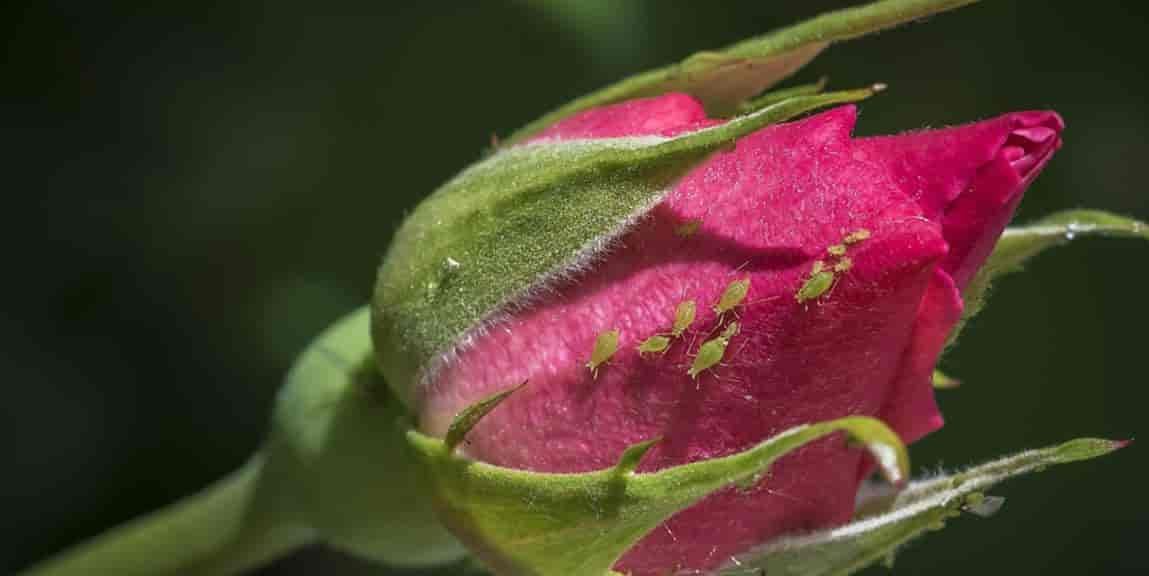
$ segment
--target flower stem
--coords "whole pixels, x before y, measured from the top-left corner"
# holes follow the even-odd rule
[[[313,536],[310,530],[286,520],[263,475],[264,456],[257,454],[243,466],[200,492],[162,509],[124,524],[64,551],[30,568],[24,576],[74,576],[98,574],[137,575],[173,575],[177,574],[220,575],[233,574],[260,566],[312,540]]]

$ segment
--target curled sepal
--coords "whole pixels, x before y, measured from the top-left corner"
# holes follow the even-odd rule
[[[641,73],[576,99],[523,127],[507,140],[513,144],[526,139],[559,121],[582,111],[630,99],[676,92],[688,93],[702,101],[709,114],[722,116],[734,113],[742,102],[797,71],[833,42],[862,36],[972,3],[978,0],[886,0],[826,13],[798,24],[740,42],[720,50],[697,53],[675,64]]]
[[[1149,225],[1127,217],[1096,210],[1069,210],[1053,214],[1027,225],[1007,228],[1002,234],[984,265],[979,270],[964,291],[963,296],[965,305],[959,327],[952,332],[950,340],[955,340],[963,324],[983,308],[989,287],[996,278],[1018,270],[1026,261],[1047,249],[1085,236],[1104,236],[1149,239]]]
[[[852,417],[795,427],[742,452],[647,473],[635,472],[642,456],[656,444],[651,440],[625,450],[613,468],[580,474],[549,474],[502,468],[470,460],[448,449],[443,441],[409,430],[408,442],[427,473],[442,518],[482,561],[499,574],[542,576],[604,576],[627,549],[675,513],[728,486],[763,477],[771,463],[792,450],[836,432],[845,432],[850,441],[867,449],[891,483],[904,481],[909,466],[905,449],[895,433],[879,421],[868,417]]]
[[[763,570],[772,576],[838,576],[851,574],[879,561],[891,561],[898,547],[927,532],[943,528],[947,520],[965,513],[980,517],[991,516],[998,511],[1005,499],[985,495],[986,490],[1011,477],[1042,470],[1048,466],[1096,458],[1125,446],[1126,442],[1097,439],[1078,439],[1053,447],[1023,452],[958,473],[914,482],[898,494],[889,493],[861,502],[854,523],[812,534],[779,540],[742,556],[719,573],[728,575],[758,574]]]
[[[465,440],[466,435],[482,418],[510,396],[527,384],[525,381],[517,386],[503,390],[467,407],[455,417],[447,431],[443,441],[448,450],[452,450]]]
[[[502,308],[511,307],[549,281],[585,264],[659,201],[675,182],[714,152],[761,128],[822,107],[865,99],[875,92],[870,88],[792,97],[727,122],[672,137],[621,138],[557,142],[543,141],[505,149],[471,167],[436,191],[409,216],[394,238],[378,277],[373,303],[373,332],[379,363],[389,383],[403,400],[411,400],[410,391],[430,359],[448,351],[465,333]]]

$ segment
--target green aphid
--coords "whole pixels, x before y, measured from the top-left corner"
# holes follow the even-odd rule
[[[691,219],[675,227],[674,233],[681,238],[688,238],[694,235],[699,229],[702,222],[700,219]]]
[[[838,273],[846,272],[852,268],[853,264],[852,260],[848,257],[842,257],[840,261],[835,264],[833,268],[833,272]]]
[[[827,251],[828,254],[834,257],[839,257],[845,255],[847,248],[845,244],[838,244],[827,247]]]
[[[809,276],[802,286],[795,295],[797,302],[802,303],[818,298],[830,289],[834,281],[834,276],[833,272],[825,270],[821,270]]]
[[[848,245],[859,243],[871,237],[871,233],[868,229],[862,228],[846,235],[843,239],[843,244]]]
[[[720,363],[731,338],[737,333],[739,328],[737,322],[732,322],[719,336],[703,343],[693,361],[692,365],[688,371],[688,375],[693,379],[697,378],[698,374]]]
[[[729,284],[724,291],[713,309],[716,314],[720,317],[729,311],[740,305],[747,295],[750,287],[750,278],[743,279],[734,281]]]
[[[663,335],[654,335],[643,341],[637,348],[640,355],[661,353],[668,349],[671,340],[669,336]]]
[[[679,337],[691,326],[694,321],[696,313],[696,302],[693,300],[687,300],[678,304],[675,313],[675,317],[671,333],[673,337]]]
[[[620,332],[616,329],[600,333],[596,339],[590,360],[586,364],[587,368],[591,371],[593,378],[597,378],[597,371],[600,366],[611,358],[617,352]]]

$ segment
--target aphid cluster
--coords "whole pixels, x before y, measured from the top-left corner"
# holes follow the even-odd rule
[[[679,303],[676,308],[674,321],[670,333],[656,334],[648,338],[638,345],[637,349],[641,355],[664,352],[668,349],[672,339],[680,337],[693,322],[696,314],[696,302],[692,300],[687,300]]]
[[[666,353],[675,338],[680,338],[695,321],[698,306],[694,300],[686,300],[679,303],[676,308],[673,323],[669,332],[655,334],[647,338],[636,346],[636,350],[642,355]],[[691,378],[696,379],[700,373],[717,365],[722,361],[729,342],[739,332],[739,322],[729,322],[718,336],[704,342],[700,347],[687,373]],[[716,329],[723,324],[726,314],[732,312],[743,303],[749,292],[750,286],[750,278],[743,278],[730,282],[711,309],[716,313]],[[617,352],[620,334],[618,329],[614,329],[598,334],[589,361],[585,364],[592,374],[592,378],[597,378],[598,369]]]
[[[830,246],[826,250],[828,258],[815,260],[812,265],[809,274],[794,296],[799,304],[817,299],[830,291],[842,274],[848,272],[853,267],[853,260],[846,254],[851,247],[870,238],[872,232],[863,228],[846,234],[840,243]],[[674,339],[682,336],[695,320],[697,306],[695,300],[686,300],[679,303],[676,309],[673,324],[669,332],[654,334],[637,345],[636,349],[641,356],[666,353]],[[686,373],[695,380],[703,372],[721,363],[731,339],[738,333],[740,326],[738,322],[729,322],[717,337],[704,341]],[[732,312],[745,301],[750,289],[749,277],[732,281],[724,290],[712,308],[716,316],[716,329],[724,323],[727,314]],[[605,363],[617,352],[620,335],[618,329],[602,332],[596,339],[590,359],[586,365],[596,379],[598,368]]]
[[[841,243],[830,246],[826,250],[830,264],[828,268],[826,261],[819,259],[814,261],[809,274],[802,285],[795,294],[796,301],[801,304],[819,298],[832,289],[840,275],[850,270],[854,263],[846,254],[849,248],[869,238],[872,232],[863,228],[852,232],[843,237]]]

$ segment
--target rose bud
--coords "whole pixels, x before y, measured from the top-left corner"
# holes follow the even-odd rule
[[[856,108],[845,106],[802,120],[760,129],[691,169],[658,203],[619,233],[502,305],[429,362],[416,380],[388,373],[418,409],[421,430],[442,437],[459,410],[519,382],[530,382],[474,428],[464,449],[469,457],[503,467],[543,472],[586,472],[611,467],[629,445],[660,437],[638,470],[649,471],[734,453],[797,425],[853,415],[877,416],[909,443],[942,425],[930,385],[935,361],[963,310],[962,291],[991,250],[1029,184],[1060,145],[1061,119],[1053,112],[1022,112],[966,126],[886,137],[853,139]],[[626,553],[614,569],[633,574],[661,574],[670,569],[712,569],[736,554],[775,537],[845,522],[851,517],[859,482],[870,467],[863,454],[824,440],[779,461],[754,489],[722,491],[669,520]],[[668,138],[718,125],[691,96],[671,94],[589,110],[556,124],[519,148],[614,139]],[[386,349],[390,317],[387,296],[394,258],[381,271],[377,318]],[[460,270],[507,256],[474,254],[450,258]],[[402,254],[406,241],[426,238],[403,230],[394,249]],[[494,228],[531,225],[510,220]]]
[[[906,478],[906,444],[942,426],[932,390],[956,383],[934,369],[939,356],[966,319],[980,309],[988,282],[1062,239],[1085,233],[1148,237],[1141,222],[1099,212],[1066,212],[1002,235],[1024,192],[1061,144],[1062,120],[1053,112],[1020,112],[961,127],[874,138],[851,138],[857,110],[850,105],[781,125],[813,109],[862,100],[882,88],[821,94],[822,83],[753,95],[800,67],[828,45],[969,2],[887,0],[820,16],[807,22],[630,78],[570,102],[512,134],[506,144],[441,187],[413,211],[396,234],[378,276],[370,320],[377,362],[392,391],[411,411],[417,429],[406,434],[441,521],[497,574],[662,574],[739,567],[799,574],[850,574],[965,509],[986,516],[1002,502],[982,492],[1012,476],[1104,454],[1126,444],[1090,438],[1006,458],[954,476],[911,484],[898,495],[875,497],[858,487],[875,467],[898,488]]]
[[[981,304],[989,282],[1054,244],[1089,234],[1149,238],[1144,223],[1098,211],[1064,211],[1023,227],[1005,228],[1026,189],[1061,144],[1062,120],[1053,112],[1021,112],[961,127],[874,138],[852,138],[857,109],[850,104],[798,120],[804,113],[865,99],[882,87],[822,94],[823,82],[762,93],[831,44],[974,2],[970,0],[884,0],[840,11],[633,77],[572,101],[517,131],[499,148],[430,195],[399,228],[379,273],[372,305],[333,324],[301,354],[279,393],[265,445],[241,470],[198,494],[47,559],[28,574],[237,573],[315,541],[379,563],[421,567],[458,561],[467,552],[493,574],[543,576],[694,573],[846,575],[893,555],[899,546],[959,515],[991,517],[1005,500],[984,492],[1010,477],[1106,454],[1129,443],[1085,438],[910,483],[906,445],[943,425],[932,392],[958,383],[935,369],[940,352]],[[875,469],[887,484],[866,481]]]

